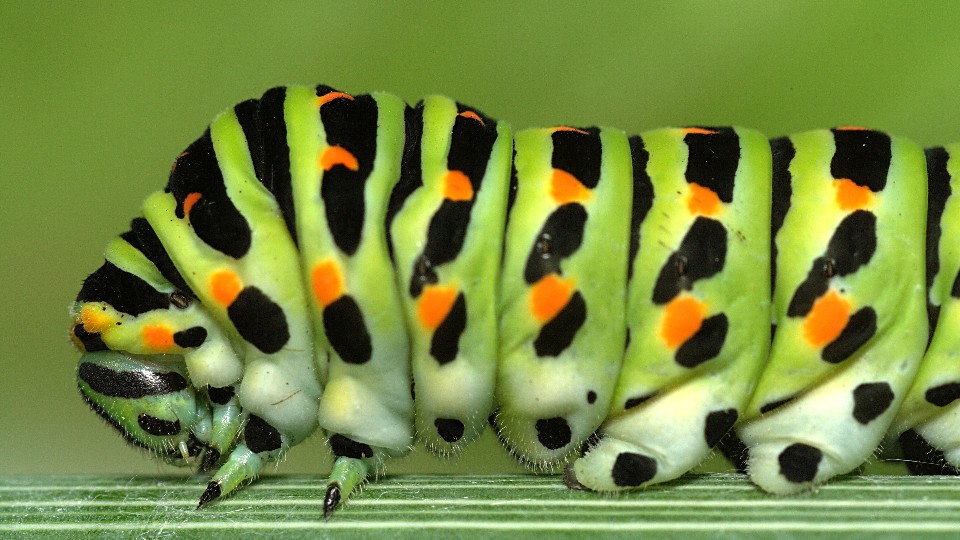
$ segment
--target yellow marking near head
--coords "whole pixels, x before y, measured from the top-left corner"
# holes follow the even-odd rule
[[[242,282],[240,278],[234,271],[225,269],[212,273],[209,280],[210,294],[221,306],[227,307],[232,304],[243,288]]]
[[[456,300],[458,292],[456,288],[452,286],[428,286],[424,290],[417,304],[418,316],[419,320],[423,326],[432,331],[434,330],[446,319]]]
[[[158,352],[167,352],[175,346],[174,338],[172,330],[167,325],[147,325],[142,328],[141,333],[144,343],[149,347]]]
[[[687,202],[687,207],[689,212],[694,215],[713,216],[717,214],[721,209],[721,202],[718,196],[713,190],[695,183],[689,183],[689,196]]]
[[[482,119],[476,112],[467,110],[458,114],[458,116],[474,120],[480,124],[485,127],[485,123]]]
[[[342,92],[333,91],[325,94],[316,98],[316,106],[321,107],[327,103],[337,99],[343,99],[354,100],[353,96]]]
[[[660,331],[661,337],[666,345],[671,349],[679,346],[696,334],[701,328],[707,309],[707,304],[691,296],[681,295],[670,301],[665,307]]]
[[[531,312],[540,323],[545,323],[551,320],[568,304],[573,293],[574,285],[574,279],[565,279],[553,274],[548,274],[533,285],[530,300]]]
[[[444,198],[456,201],[468,201],[472,199],[474,195],[473,187],[467,175],[461,171],[455,170],[451,170],[446,173],[443,180],[444,184]]]
[[[591,195],[590,190],[585,186],[573,175],[566,171],[559,169],[554,169],[550,181],[550,194],[554,201],[561,205],[572,202],[583,202],[589,199]]]
[[[185,198],[183,204],[183,211],[185,216],[189,217],[191,211],[195,204],[202,198],[202,194],[198,192],[190,192]]]
[[[318,158],[318,165],[323,171],[328,171],[333,167],[339,165],[343,166],[352,171],[357,171],[359,167],[357,158],[352,153],[340,146],[330,146],[325,149]]]
[[[319,303],[324,307],[328,306],[338,299],[343,294],[344,286],[342,275],[338,265],[335,261],[328,259],[315,264],[311,272],[311,283],[314,296]]]
[[[821,347],[834,341],[841,333],[848,323],[850,314],[850,302],[842,297],[834,290],[830,290],[816,301],[803,322],[803,332],[805,340],[815,347]]]
[[[585,135],[589,135],[589,132],[584,130],[568,126],[556,126],[551,129],[552,132],[574,132]]]
[[[82,308],[80,312],[79,322],[83,325],[85,331],[89,333],[100,333],[109,328],[116,326],[118,320],[112,310],[108,310],[103,303],[96,303],[94,304],[85,304]]]
[[[847,211],[851,211],[865,208],[871,204],[873,196],[871,190],[866,186],[861,186],[846,178],[842,178],[833,180],[833,184],[836,191],[836,202],[840,209]]]

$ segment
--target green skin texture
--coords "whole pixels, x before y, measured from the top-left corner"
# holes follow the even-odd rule
[[[938,375],[960,345],[938,334],[916,384],[904,400],[921,360],[927,337],[923,264],[926,182],[922,151],[910,142],[895,138],[887,190],[877,196],[878,246],[874,261],[854,274],[836,280],[858,304],[874,305],[879,315],[877,336],[840,366],[826,366],[803,340],[799,324],[784,315],[790,297],[828,241],[841,215],[821,210],[826,203],[812,179],[828,173],[833,147],[827,130],[796,135],[792,206],[776,239],[779,250],[776,292],[771,302],[769,281],[770,147],[761,134],[737,127],[742,149],[734,201],[718,218],[728,229],[728,262],[721,273],[697,282],[691,293],[729,316],[731,331],[719,357],[693,370],[680,368],[656,334],[664,309],[648,300],[660,266],[679,244],[692,218],[675,192],[682,186],[686,157],[682,131],[668,128],[643,134],[656,199],[641,228],[641,244],[630,283],[626,275],[632,190],[632,164],[626,135],[616,129],[602,128],[601,182],[584,204],[589,216],[580,249],[562,261],[563,278],[573,278],[587,305],[588,318],[570,346],[546,368],[531,347],[540,327],[529,310],[530,286],[523,281],[524,263],[537,234],[556,203],[546,194],[550,173],[550,130],[526,130],[515,134],[502,122],[460,257],[437,268],[440,283],[455,283],[471,300],[458,360],[441,368],[428,355],[430,332],[419,325],[415,303],[404,293],[430,217],[443,199],[441,183],[456,107],[447,97],[425,99],[422,165],[424,186],[408,199],[392,224],[396,268],[390,263],[383,226],[388,196],[397,178],[404,143],[403,102],[391,95],[374,93],[379,109],[376,162],[366,186],[367,219],[360,247],[351,258],[337,250],[326,227],[316,157],[327,146],[313,88],[290,87],[285,108],[300,250],[292,243],[275,200],[256,179],[242,130],[231,108],[212,122],[211,133],[229,196],[254,230],[250,253],[238,261],[207,247],[182,220],[171,219],[176,201],[161,191],[147,198],[144,213],[200,300],[182,311],[159,310],[136,317],[118,313],[125,327],[104,331],[103,340],[114,352],[87,354],[81,360],[139,369],[149,351],[134,343],[131,330],[160,319],[179,329],[202,325],[210,336],[201,347],[178,351],[155,362],[188,373],[194,388],[238,384],[237,397],[224,407],[195,397],[197,413],[183,413],[182,425],[229,458],[214,476],[224,495],[257,475],[264,461],[273,460],[320,427],[372,446],[374,455],[365,459],[338,458],[330,477],[344,498],[386,459],[406,453],[418,439],[437,454],[454,453],[478,436],[493,409],[505,444],[524,461],[542,469],[564,461],[598,428],[606,438],[572,466],[578,483],[602,491],[622,489],[609,480],[613,459],[619,452],[641,450],[658,460],[657,475],[644,485],[679,477],[708,455],[701,420],[706,411],[731,408],[739,411],[738,433],[751,449],[751,475],[762,488],[777,493],[793,492],[855,468],[871,455],[904,401],[893,434],[938,418],[922,398],[928,386],[959,377]],[[291,342],[278,353],[265,354],[241,339],[222,307],[209,293],[209,275],[225,267],[279,301],[290,324]],[[321,309],[311,292],[310,269],[324,259],[334,259],[344,271],[344,286],[362,307],[374,346],[374,358],[362,366],[340,361],[324,334]],[[808,485],[797,486],[775,479],[776,451],[792,441],[816,441],[834,463]],[[944,217],[940,274],[932,296],[942,300],[941,323],[957,324],[960,308],[948,292],[960,262],[960,251],[946,244],[958,227],[960,204],[951,199]],[[864,381],[888,381],[897,397],[888,412],[865,427],[829,411],[849,406],[849,390]],[[178,448],[179,441],[149,439],[129,421],[131,410],[160,416],[179,395],[134,404],[100,395],[81,383],[81,390],[135,439],[157,449]],[[281,432],[283,448],[257,455],[233,440],[248,413],[263,417]],[[118,238],[108,248],[106,258],[165,292],[175,290],[143,255]],[[563,415],[574,431],[571,444],[551,452],[536,443],[535,420]],[[452,412],[470,412],[463,439],[452,445],[437,437],[431,421]],[[507,228],[503,228],[511,165],[516,167],[518,187]],[[801,397],[768,415],[757,413],[762,404],[797,393]],[[625,398],[655,393],[658,397],[624,412]],[[772,348],[768,338],[771,319],[779,326]],[[633,337],[625,355],[622,348],[628,326]],[[593,405],[583,399],[589,389],[598,395]],[[410,376],[416,381],[416,403],[410,395]]]

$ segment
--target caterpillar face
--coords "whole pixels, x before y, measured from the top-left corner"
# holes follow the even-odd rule
[[[800,491],[860,466],[886,436],[940,451],[947,463],[960,464],[960,441],[952,419],[960,382],[954,326],[960,318],[960,252],[948,240],[960,234],[960,202],[951,195],[960,147],[923,151],[907,140],[846,126],[771,140],[745,128],[669,128],[631,136],[615,129],[562,126],[518,132],[468,106],[434,95],[411,107],[389,94],[351,95],[321,86],[277,88],[225,111],[174,162],[166,189],[147,197],[141,217],[107,247],[105,264],[87,279],[72,308],[74,341],[83,351],[77,379],[87,401],[130,440],[168,457],[218,468],[199,501],[204,505],[256,476],[262,466],[322,427],[336,458],[324,502],[327,514],[386,459],[404,454],[418,441],[440,456],[459,452],[491,424],[508,450],[538,470],[566,465],[567,484],[602,491],[630,489],[676,478],[695,466],[717,445],[763,489],[782,494]]]

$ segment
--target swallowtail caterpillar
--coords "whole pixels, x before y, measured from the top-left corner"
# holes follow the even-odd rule
[[[907,140],[851,126],[773,139],[744,128],[671,128],[630,136],[616,129],[560,127],[519,131],[445,97],[428,97],[412,108],[390,94],[352,95],[321,86],[276,88],[225,111],[175,160],[166,189],[149,196],[130,229],[107,245],[104,265],[87,278],[72,308],[72,339],[82,351],[77,380],[85,401],[133,443],[174,462],[214,472],[199,506],[231,492],[320,427],[336,456],[325,499],[326,516],[366,478],[419,441],[435,454],[455,454],[479,436],[489,421],[510,453],[538,469],[565,465],[567,485],[605,492],[637,488],[677,478],[702,461],[719,442],[761,489],[781,495],[805,490],[862,465],[886,435],[939,455],[960,466],[959,394],[960,280],[960,203],[953,186],[960,178],[960,146],[923,150]]]

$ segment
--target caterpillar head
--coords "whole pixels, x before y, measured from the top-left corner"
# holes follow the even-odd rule
[[[207,406],[198,400],[194,390],[175,356],[157,356],[153,358],[109,350],[86,353],[82,356],[78,366],[77,379],[80,392],[92,409],[117,429],[130,444],[150,450],[174,464],[181,465],[189,463],[207,447],[195,433],[206,433],[210,424],[210,414]]]

